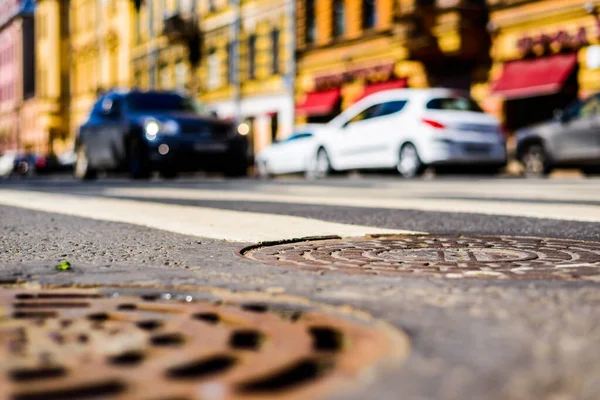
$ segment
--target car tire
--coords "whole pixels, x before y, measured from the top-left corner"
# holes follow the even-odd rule
[[[472,170],[473,175],[487,176],[491,177],[492,176],[496,176],[502,173],[504,169],[504,167],[498,166],[482,166],[484,167],[479,167]]]
[[[332,171],[331,163],[327,152],[324,148],[320,148],[317,152],[315,156],[310,160],[309,165],[306,176],[310,179],[322,179],[327,177]]]
[[[402,147],[399,152],[398,161],[396,165],[396,169],[401,176],[405,178],[413,178],[419,176],[423,171],[425,167],[420,158],[418,154],[417,150],[414,145],[410,143],[405,143]]]
[[[590,167],[586,167],[582,168],[582,172],[587,176],[593,177],[598,176],[600,176],[600,166],[588,166]]]
[[[128,149],[128,170],[129,174],[132,179],[149,179],[151,175],[150,163],[148,157],[147,151],[145,147],[139,139],[132,139],[129,144]]]
[[[75,178],[82,180],[93,180],[97,178],[97,171],[89,166],[89,159],[87,155],[87,150],[85,146],[82,145],[78,148],[76,161],[73,172]]]
[[[164,168],[160,170],[160,176],[164,179],[170,180],[173,179],[177,178],[178,175],[178,171],[174,168]]]
[[[538,178],[543,177],[549,174],[551,170],[545,150],[541,144],[531,144],[524,149],[519,160],[523,166],[523,171],[525,176],[531,178]]]

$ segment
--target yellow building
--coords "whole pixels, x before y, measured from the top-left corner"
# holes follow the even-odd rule
[[[510,130],[552,117],[553,109],[565,106],[578,97],[583,97],[600,90],[600,21],[594,0],[548,0],[503,2],[499,0],[488,0],[490,7],[490,29],[493,35],[493,46],[491,54],[494,61],[489,84],[474,85],[473,94],[482,101],[486,108],[502,117]]]
[[[294,119],[293,114],[293,87],[295,71],[294,56],[294,2],[287,0],[244,0],[239,4],[225,0],[201,0],[199,9],[202,19],[204,56],[200,71],[202,99],[204,103],[222,117],[249,121],[251,128],[249,139],[252,151],[256,153],[278,138],[286,137],[292,131]]]
[[[53,151],[59,153],[66,148],[68,141],[68,124],[69,118],[68,111],[69,89],[69,49],[68,3],[60,0],[38,0],[35,15],[35,28],[36,36],[35,40],[36,66],[35,80],[36,84],[36,97],[25,104],[22,111],[24,121],[28,121],[23,128],[23,146],[42,152],[49,152]]]
[[[132,3],[128,0],[110,0],[106,1],[90,0],[72,0],[69,2],[71,63],[70,70],[70,124],[69,131],[71,140],[75,137],[78,127],[86,120],[94,103],[101,92],[112,88],[127,87],[131,85],[132,74],[131,67],[131,52],[133,41],[133,24],[134,8]]]
[[[408,62],[408,50],[400,44],[392,34],[394,25],[394,2],[390,0],[337,0],[327,1],[305,0],[297,2],[297,36],[298,60],[297,99],[296,114],[299,121],[323,122],[328,120],[363,96],[366,90],[407,87],[409,81],[415,86],[426,86],[425,76],[419,64]]]
[[[197,95],[192,88],[194,81],[190,71],[189,52],[185,43],[174,43],[170,41],[165,31],[168,27],[167,22],[172,18],[177,18],[190,23],[196,15],[196,0],[147,0],[142,3],[140,9],[134,14],[133,33],[133,47],[131,55],[131,62],[133,70],[133,86],[143,89],[164,89],[186,91],[192,95]]]
[[[297,2],[298,75],[296,113],[299,121],[326,121],[365,95],[384,89],[411,87],[441,86],[468,90],[473,82],[487,80],[489,37],[486,30],[486,9],[484,1],[465,0],[426,2],[410,0],[302,0]]]

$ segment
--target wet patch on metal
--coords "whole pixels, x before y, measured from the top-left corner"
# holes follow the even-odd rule
[[[375,367],[388,363],[399,363],[406,357],[409,345],[405,334],[361,313],[291,299],[287,297],[202,291],[178,293],[139,289],[46,289],[13,287],[0,289],[0,393],[15,400],[93,398],[114,399],[297,399],[316,398],[350,388],[362,377],[369,376]]]
[[[515,279],[578,279],[600,281],[600,243],[572,240],[519,237],[500,237],[433,235],[395,235],[391,236],[371,236],[358,238],[321,240],[317,241],[307,240],[275,245],[256,245],[241,250],[241,255],[249,259],[271,265],[295,266],[307,270],[321,273],[336,272],[355,274],[384,275],[412,277]]]

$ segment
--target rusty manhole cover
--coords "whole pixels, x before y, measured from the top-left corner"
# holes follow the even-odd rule
[[[335,271],[360,274],[457,278],[536,279],[584,279],[600,281],[600,243],[571,240],[533,238],[435,235],[400,235],[390,236],[317,240],[271,245],[259,245],[244,249],[240,252],[247,258],[267,264],[293,266],[318,272]]]
[[[409,343],[403,334],[360,313],[352,313],[301,302],[277,301],[239,295],[200,296],[130,292],[113,293],[99,290],[67,289],[40,290],[12,288],[0,291],[2,318],[0,324],[0,397],[17,400],[94,398],[163,400],[170,399],[298,399],[315,398],[350,386],[366,371],[383,361],[401,361],[406,354]]]

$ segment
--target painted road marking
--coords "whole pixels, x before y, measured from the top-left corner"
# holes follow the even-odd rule
[[[181,234],[240,242],[256,242],[288,239],[311,236],[338,235],[344,237],[362,236],[368,234],[419,233],[414,232],[328,222],[309,218],[259,213],[224,210],[200,207],[173,205],[140,201],[28,191],[0,190],[0,204],[10,206],[106,221],[134,224]]]
[[[338,206],[392,209],[399,209],[438,212],[473,213],[491,215],[497,215],[593,222],[600,222],[599,206],[593,205],[559,204],[512,201],[476,200],[468,200],[445,198],[434,199],[428,198],[405,198],[380,196],[379,190],[355,189],[356,195],[352,195],[352,191],[347,189],[330,191],[336,195],[326,196],[314,190],[310,195],[298,195],[291,192],[289,194],[216,190],[161,188],[110,188],[103,191],[106,196],[131,197],[153,199],[209,200],[269,202]],[[357,195],[362,190],[362,196]],[[365,192],[370,194],[367,198]]]

